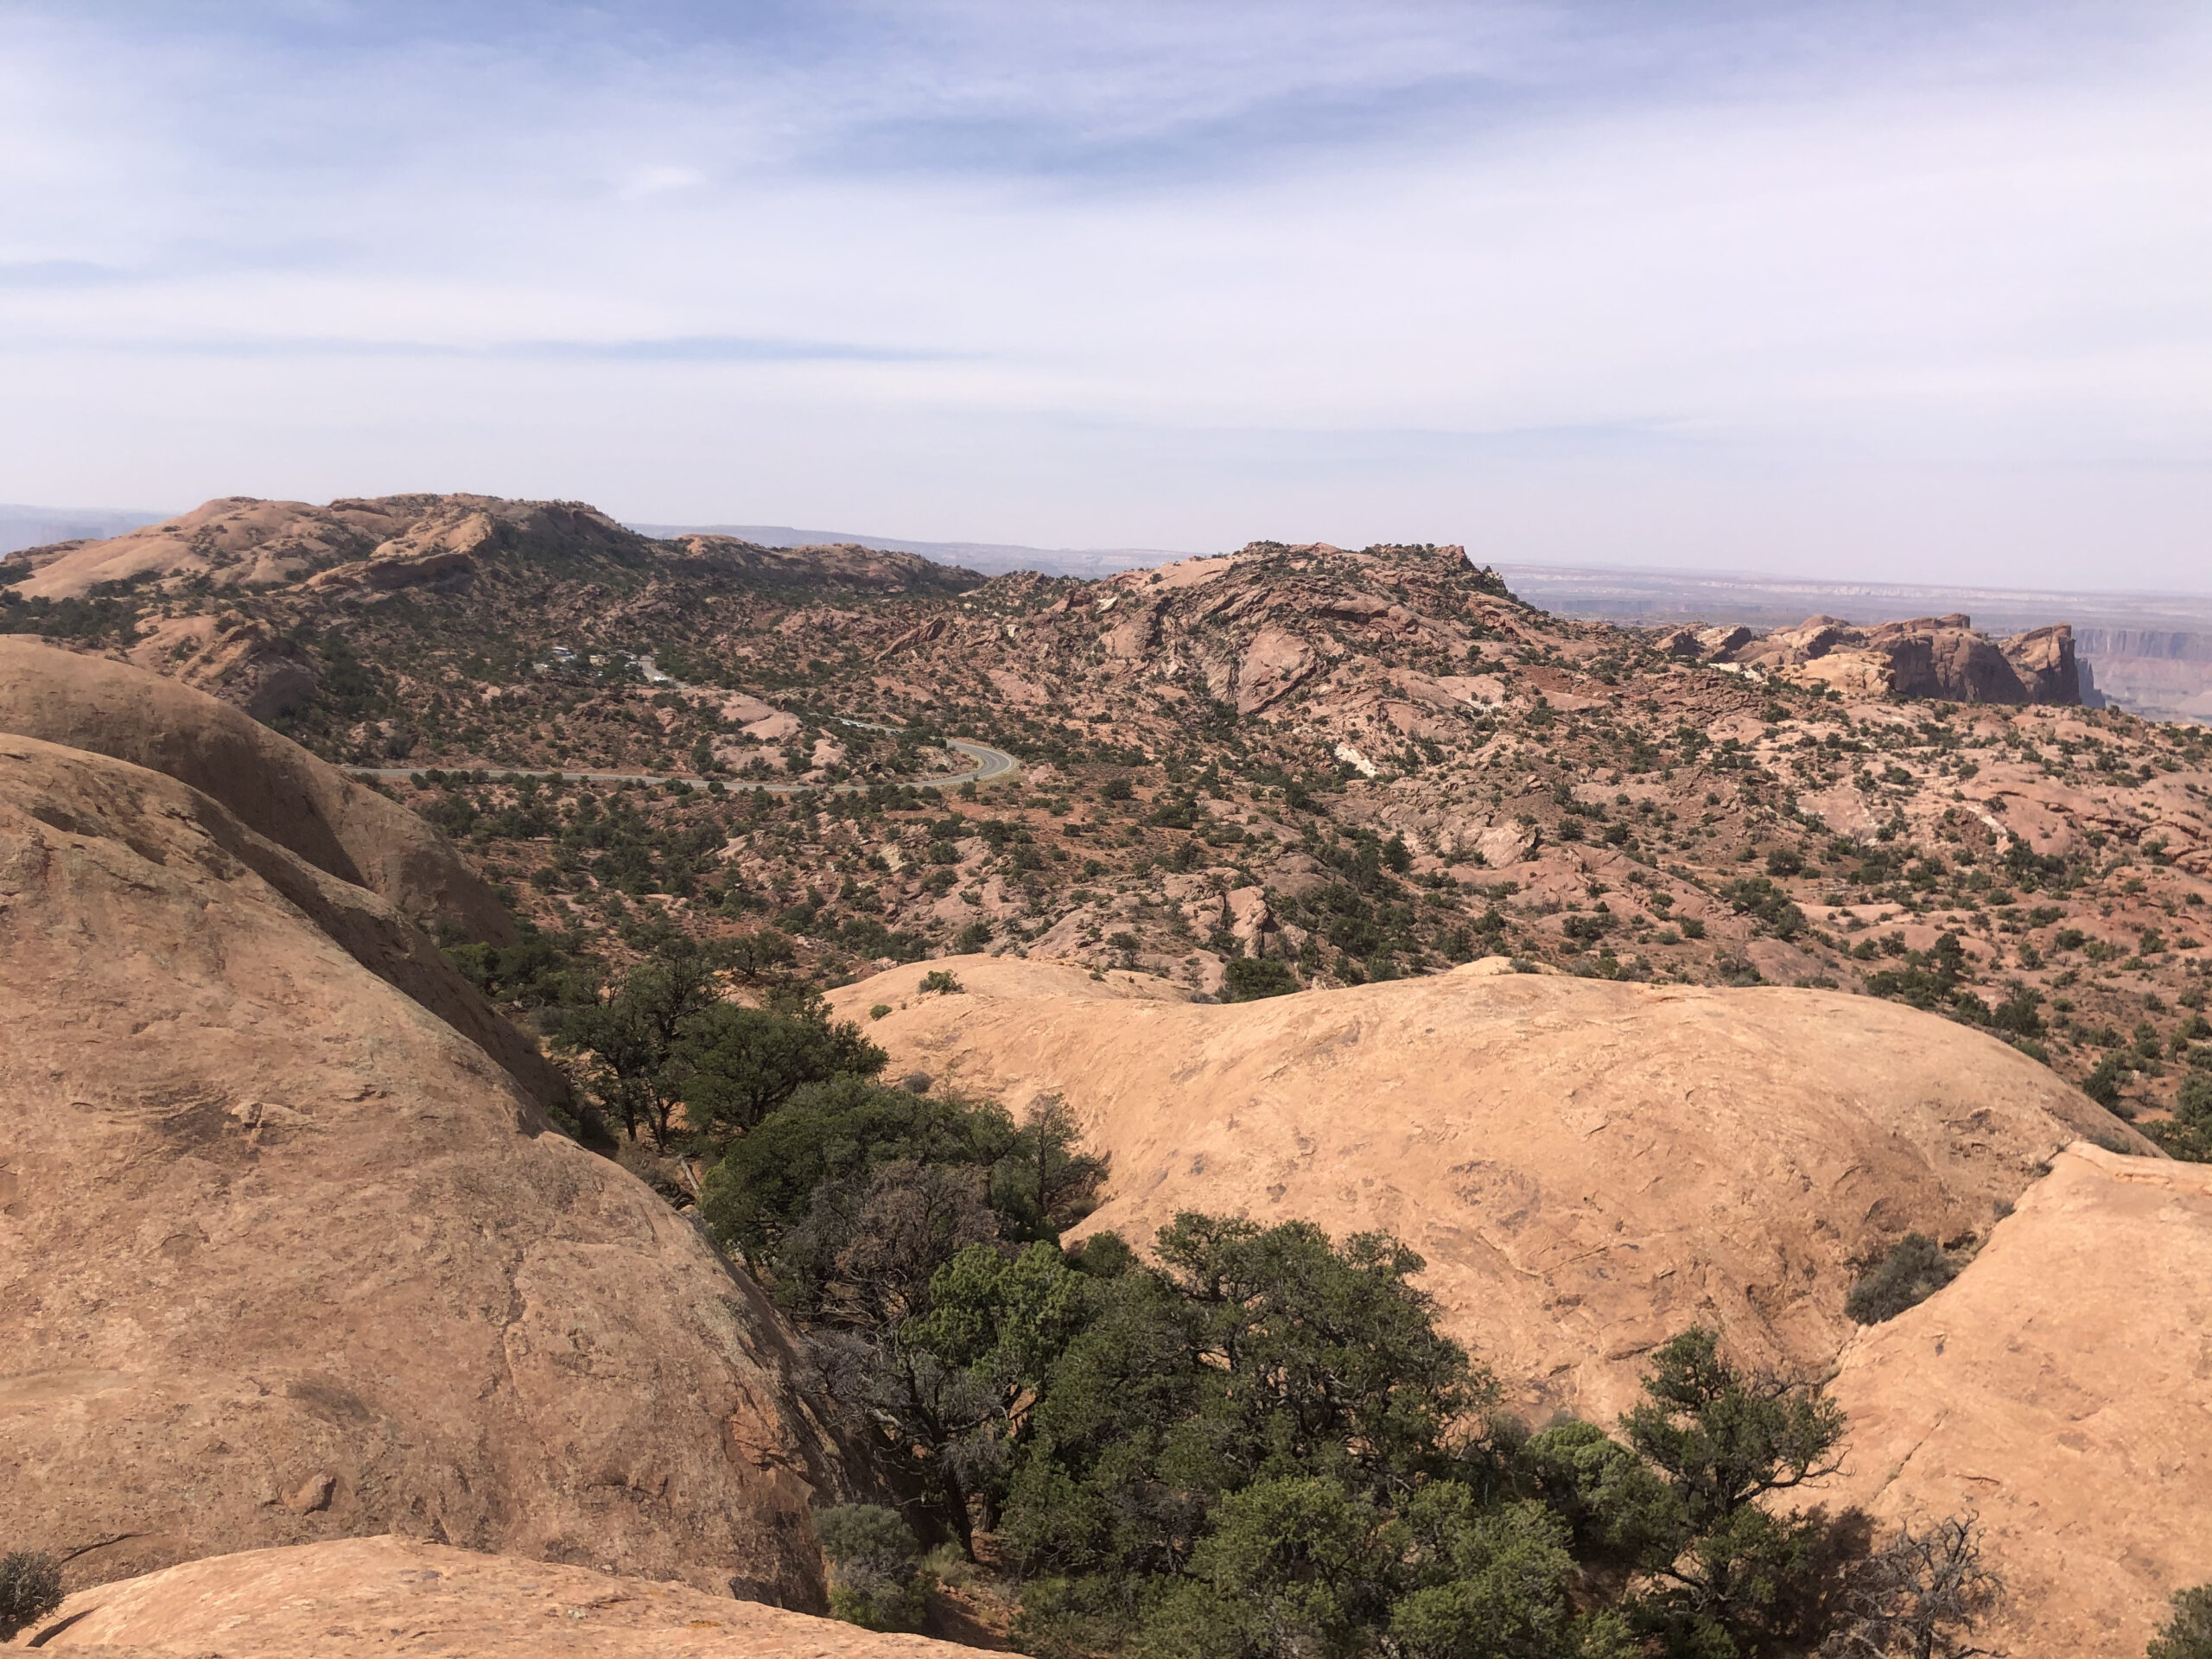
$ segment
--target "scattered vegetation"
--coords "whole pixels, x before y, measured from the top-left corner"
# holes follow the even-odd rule
[[[1892,1248],[1879,1263],[1855,1283],[1846,1299],[1847,1316],[1863,1325],[1885,1322],[1916,1306],[1952,1281],[1960,1269],[1960,1264],[1925,1236],[1913,1231]]]

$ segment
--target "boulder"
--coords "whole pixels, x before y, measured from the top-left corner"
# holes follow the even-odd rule
[[[2062,623],[2013,635],[1999,642],[1999,650],[2029,693],[2029,701],[2038,703],[2067,704],[2082,702],[2082,677],[2070,625]]]
[[[1255,713],[1274,702],[1311,676],[1319,660],[1305,641],[1282,629],[1269,626],[1258,629],[1247,646],[1236,670],[1236,705],[1240,715]]]

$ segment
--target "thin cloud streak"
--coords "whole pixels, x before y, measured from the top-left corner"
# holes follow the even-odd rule
[[[0,338],[18,393],[0,431],[0,493],[28,499],[190,499],[250,473],[292,494],[458,463],[479,487],[602,497],[630,518],[877,523],[944,539],[1201,545],[1268,533],[1459,539],[1510,522],[1510,556],[1940,562],[1944,576],[2124,556],[2154,584],[2201,568],[2212,501],[2212,24],[2183,7],[1459,5],[1154,4],[1114,8],[948,4],[588,8],[320,4],[16,9],[0,22]]]
[[[475,346],[409,340],[267,335],[251,338],[120,338],[15,343],[16,351],[100,353],[112,356],[195,357],[234,359],[324,359],[346,358],[447,360],[664,364],[922,363],[956,360],[960,354],[845,343],[720,336],[691,336],[619,340],[526,340]]]

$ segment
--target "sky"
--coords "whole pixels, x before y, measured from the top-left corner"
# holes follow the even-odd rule
[[[406,0],[0,0],[0,501],[173,510],[227,493],[313,499],[428,489],[586,499],[630,522],[796,524],[913,538],[1213,551],[1251,539],[1459,542],[1483,560],[1735,569],[1833,578],[2212,592],[2212,8],[2167,0],[1467,3],[1458,0],[925,0],[519,5]]]

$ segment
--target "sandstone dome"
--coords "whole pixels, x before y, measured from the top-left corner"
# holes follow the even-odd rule
[[[215,798],[249,828],[279,843],[321,870],[375,892],[419,925],[449,919],[475,938],[512,944],[514,925],[488,888],[437,832],[418,817],[261,724],[239,708],[145,669],[13,636],[0,636],[0,729],[110,756],[161,772]]]
[[[1885,1522],[1955,1513],[1976,1515],[2010,1592],[1981,1642],[2012,1654],[2139,1659],[2173,1590],[2212,1579],[2212,1167],[2075,1146],[2057,1157],[1958,1280],[1916,1307],[1857,1337],[1847,1348],[1831,1390],[1852,1421],[1847,1471],[1827,1496],[1862,1505]]]
[[[823,1592],[809,1504],[846,1488],[836,1446],[796,1389],[785,1331],[760,1295],[639,1180],[557,1135],[508,1069],[403,986],[443,966],[392,906],[260,836],[218,801],[157,771],[17,735],[0,740],[0,1507],[10,1534],[69,1554],[73,1583],[120,1577],[219,1552],[387,1532],[817,1605]]]
[[[1528,1415],[1567,1410],[1606,1422],[1636,1395],[1644,1353],[1693,1322],[1718,1325],[1749,1362],[1803,1375],[1825,1371],[1852,1333],[1842,1304],[1859,1263],[1914,1230],[1947,1239],[1980,1236],[2055,1151],[2081,1136],[2133,1134],[2045,1067],[1970,1028],[1878,1000],[1820,991],[1658,987],[1512,973],[1495,960],[1435,976],[1226,1005],[1201,1004],[1156,978],[1002,957],[951,959],[964,994],[920,995],[921,966],[892,969],[833,994],[833,1005],[892,1052],[893,1069],[920,1069],[1020,1109],[1037,1094],[1062,1095],[1112,1165],[1105,1203],[1086,1226],[1116,1228],[1139,1245],[1180,1210],[1313,1219],[1336,1235],[1384,1228],[1421,1251],[1446,1327],[1491,1367]]]

